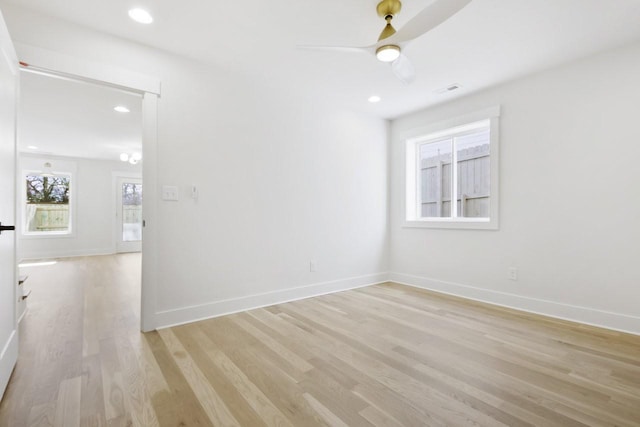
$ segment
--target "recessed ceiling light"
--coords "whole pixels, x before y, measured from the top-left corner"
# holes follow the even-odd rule
[[[30,145],[26,147],[29,149],[32,150],[36,150],[39,148],[36,146]]]
[[[142,154],[138,152],[135,152],[130,156],[134,159],[138,161],[142,159]]]
[[[368,98],[368,102],[373,103],[377,103],[381,101],[381,97],[376,95],[375,95]]]
[[[120,156],[120,160],[124,162],[127,162],[129,159],[129,155],[126,153],[121,153]]]
[[[121,113],[129,113],[130,111],[127,107],[123,106],[118,106],[114,107],[114,110]]]
[[[129,13],[130,18],[139,23],[145,24],[149,24],[153,22],[153,18],[148,11],[139,8],[136,8],[129,10],[128,15]]]

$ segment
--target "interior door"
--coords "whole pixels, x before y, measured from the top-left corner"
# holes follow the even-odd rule
[[[140,252],[142,248],[142,181],[140,178],[118,177],[116,179],[117,228],[116,226],[117,237],[116,244],[117,248],[117,252]]]
[[[9,36],[3,17],[0,12],[0,224],[0,400],[3,395],[16,362],[18,353],[18,338],[16,312],[17,292],[15,243],[15,231],[11,229],[15,224],[15,212],[16,202],[15,198],[16,132],[16,109],[19,73],[17,57]]]

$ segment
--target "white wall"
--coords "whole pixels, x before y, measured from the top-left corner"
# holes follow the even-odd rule
[[[159,202],[160,239],[158,243],[157,326],[177,323],[236,310],[385,280],[387,268],[387,124],[384,120],[353,114],[317,100],[296,98],[287,87],[266,87],[268,69],[264,81],[255,81],[223,69],[194,62],[27,12],[13,6],[2,6],[14,41],[53,50],[87,60],[102,62],[161,78],[163,93],[159,102],[158,185],[178,185],[181,192],[179,202]],[[200,194],[197,202],[187,197],[191,184],[197,184]],[[317,260],[318,272],[309,272],[309,260]]]
[[[66,236],[28,236],[18,233],[18,259],[32,259],[90,255],[114,253],[116,240],[115,231],[115,211],[116,207],[114,173],[128,176],[141,175],[141,165],[132,165],[126,162],[53,156],[41,157],[36,155],[20,154],[19,158],[18,173],[21,178],[24,170],[41,170],[44,162],[51,161],[54,171],[73,173],[72,189],[73,221],[73,234]],[[19,200],[23,200],[23,179],[19,178],[18,183]],[[18,214],[22,219],[22,209],[18,209]]]
[[[638,125],[640,92],[640,45],[636,44],[514,82],[447,104],[406,116],[392,123],[391,156],[391,188],[390,269],[394,280],[468,297],[633,332],[640,333],[640,270],[636,268],[640,253],[640,200],[636,186],[640,181],[640,129]],[[501,105],[500,231],[444,230],[402,228],[404,179],[404,147],[402,136],[421,126],[470,113],[493,105]],[[512,265],[519,269],[518,281],[508,281],[508,269]]]

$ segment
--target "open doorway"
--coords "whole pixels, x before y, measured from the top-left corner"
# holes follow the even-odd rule
[[[37,259],[22,268],[32,275],[26,283],[40,284],[40,292],[32,292],[28,314],[19,327],[20,354],[15,372],[3,399],[3,408],[19,409],[26,420],[55,420],[58,416],[56,400],[66,401],[69,396],[94,396],[99,402],[102,396],[120,396],[129,384],[118,375],[128,369],[127,363],[137,356],[131,352],[142,344],[140,330],[154,330],[155,300],[155,192],[157,145],[157,104],[161,84],[157,80],[123,70],[113,71],[103,66],[49,53],[43,55],[36,51],[26,56],[38,66],[22,62],[21,66],[37,71],[33,76],[46,77],[45,89],[57,82],[70,82],[86,89],[110,89],[107,93],[133,96],[138,102],[139,120],[136,125],[141,138],[139,155],[136,147],[123,148],[107,144],[103,147],[119,153],[117,160],[72,154],[28,141],[29,131],[39,131],[39,141],[46,142],[63,133],[63,119],[57,114],[68,110],[63,104],[72,100],[73,89],[65,88],[60,103],[54,95],[36,98],[33,121],[29,122],[25,102],[30,90],[26,81],[22,86],[22,109],[18,122],[19,155],[9,170],[16,173],[19,194],[17,223],[19,235],[17,252],[22,257],[38,258],[54,251],[64,256],[47,262]],[[116,231],[117,177],[140,179],[144,175],[150,196],[143,199],[144,257],[141,261],[141,252],[117,254]],[[111,399],[105,413],[81,421],[90,424],[104,424],[107,417],[117,424],[125,424],[123,400]],[[113,105],[90,115],[90,103],[75,102],[84,109],[65,116],[74,120],[78,130],[106,111],[113,114]],[[86,247],[76,246],[87,241],[86,236],[106,238],[96,248],[108,248],[105,255],[86,253]],[[48,213],[37,213],[39,205],[26,209],[27,203],[45,202],[55,206],[42,209]],[[130,222],[129,236],[141,237],[140,226]],[[34,194],[27,196],[27,171],[32,178]],[[37,372],[38,381],[34,382],[20,372]],[[89,137],[77,150],[88,149]],[[26,401],[44,403],[33,406],[23,405]],[[138,197],[133,197],[135,209],[139,209]],[[95,381],[102,376],[106,379],[101,386]],[[18,288],[26,289],[22,276]],[[104,92],[99,98],[106,100],[109,95]],[[141,270],[146,274],[141,287]]]
[[[142,95],[111,87],[26,69],[22,71],[18,127],[17,198],[18,229],[17,238],[17,252],[23,266],[20,271],[23,296],[29,295],[31,283],[25,278],[37,268],[54,268],[46,264],[32,262],[56,260],[62,262],[88,256],[107,256],[123,252],[141,252],[142,228]],[[140,293],[141,262],[139,253],[133,263],[129,257],[128,265],[137,271],[126,273],[137,277],[137,301]],[[23,314],[30,300],[24,299],[18,308],[19,314]]]

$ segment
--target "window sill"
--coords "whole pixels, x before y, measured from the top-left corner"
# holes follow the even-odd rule
[[[22,233],[21,238],[26,239],[36,239],[65,238],[71,238],[75,237],[75,233],[71,232],[46,232],[40,233],[34,232],[36,233]]]
[[[441,218],[436,219],[405,220],[402,226],[404,228],[418,228],[441,229],[461,229],[484,230],[498,230],[498,220],[470,218],[466,219],[460,218],[451,219]]]

